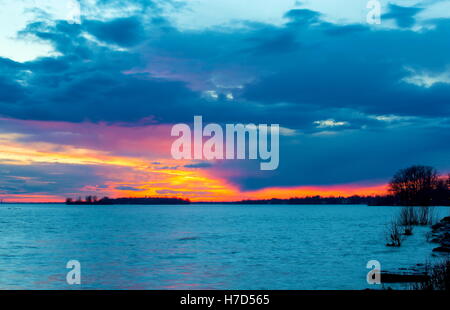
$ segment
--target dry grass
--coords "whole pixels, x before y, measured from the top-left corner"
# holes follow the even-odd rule
[[[450,258],[448,257],[443,261],[434,265],[428,263],[426,266],[426,272],[427,276],[428,276],[426,280],[418,283],[415,283],[412,287],[412,289],[419,290],[432,290],[449,291],[450,287]]]
[[[387,236],[387,246],[398,247],[400,247],[402,243],[403,239],[403,235],[401,231],[399,223],[396,221],[392,221],[388,227]]]
[[[399,219],[399,224],[403,226],[411,226],[422,225],[420,226],[430,225],[434,224],[435,220],[434,209],[429,207],[404,207],[400,210]]]

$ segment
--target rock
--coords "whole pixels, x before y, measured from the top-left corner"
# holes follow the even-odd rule
[[[450,247],[442,246],[436,248],[435,249],[434,247],[433,252],[450,253]]]
[[[446,216],[448,217],[444,217],[442,220],[441,218],[441,222],[448,223],[450,224],[450,216]]]
[[[441,245],[433,250],[433,252],[444,253],[450,253],[450,217],[446,217],[442,219],[441,218],[440,222],[432,226],[432,232],[431,236],[432,238],[430,242],[437,243]]]
[[[431,226],[434,232],[435,229],[436,230],[437,230],[444,226],[444,224],[439,222],[440,223],[437,223]]]

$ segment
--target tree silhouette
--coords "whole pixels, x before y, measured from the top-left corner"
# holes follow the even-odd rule
[[[432,204],[434,192],[439,185],[439,177],[436,170],[433,167],[416,165],[405,169],[399,170],[394,176],[390,182],[389,187],[389,191],[399,200],[401,204],[413,206],[413,205],[428,206]]]

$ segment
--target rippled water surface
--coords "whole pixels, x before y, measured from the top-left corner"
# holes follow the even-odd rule
[[[398,249],[385,247],[386,225],[399,210],[395,207],[339,206],[269,206],[192,205],[188,206],[76,206],[54,205],[16,205],[0,204],[0,289],[166,289],[360,289],[366,287],[366,263],[373,259],[380,261],[383,269],[407,267],[433,259],[431,255],[432,244],[425,242],[425,234],[430,228],[416,228],[415,233]],[[81,264],[81,286],[69,286],[66,282],[66,262],[77,259]],[[449,208],[435,208],[440,216],[449,215]]]

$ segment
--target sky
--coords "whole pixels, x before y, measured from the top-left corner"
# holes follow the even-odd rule
[[[277,0],[165,0],[0,0],[0,200],[26,202],[61,201],[65,198],[90,195],[115,197],[176,196],[198,201],[222,201],[315,195],[383,194],[391,177],[397,170],[415,164],[431,165],[443,174],[450,171],[450,1],[381,1],[381,24],[367,24],[367,0],[311,0],[307,1]],[[177,123],[192,123],[194,115],[202,115],[205,123],[232,124],[280,124],[280,160],[278,170],[262,171],[255,160],[174,160],[171,156],[171,127]]]

